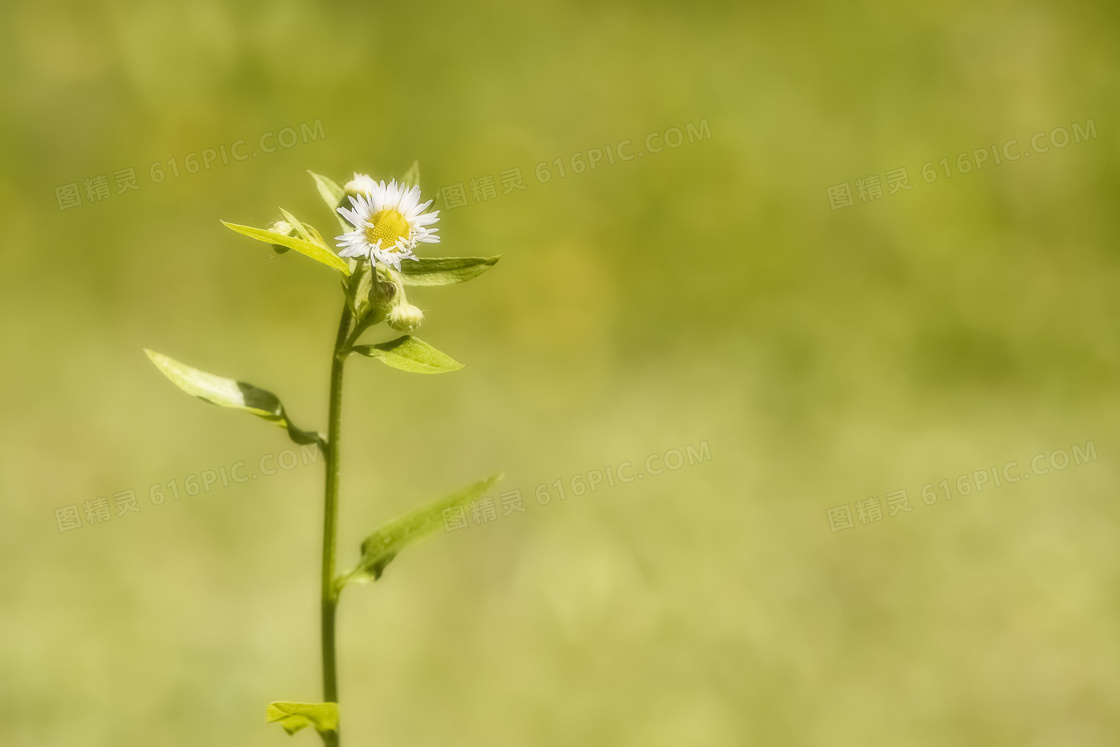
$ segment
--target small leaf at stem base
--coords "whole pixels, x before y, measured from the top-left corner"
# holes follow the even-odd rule
[[[314,727],[320,734],[330,731],[337,731],[339,723],[338,705],[334,703],[303,703],[283,701],[270,703],[267,708],[267,723],[279,722],[288,734],[293,734],[308,726]]]

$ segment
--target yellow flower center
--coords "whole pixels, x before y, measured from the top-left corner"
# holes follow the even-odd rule
[[[367,240],[375,246],[380,239],[382,249],[387,250],[394,246],[399,239],[409,240],[410,232],[408,223],[404,216],[398,211],[394,209],[385,209],[375,214],[371,220],[372,226],[367,226],[365,231]]]

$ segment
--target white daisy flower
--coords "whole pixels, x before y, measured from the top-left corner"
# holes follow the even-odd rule
[[[362,257],[385,264],[399,271],[403,259],[417,260],[412,252],[418,243],[439,243],[438,228],[429,228],[438,221],[439,211],[424,213],[433,201],[419,203],[420,187],[405,188],[394,180],[387,185],[384,181],[377,183],[365,176],[356,174],[354,182],[370,188],[348,198],[352,208],[339,207],[338,211],[355,229],[337,237],[340,257]]]

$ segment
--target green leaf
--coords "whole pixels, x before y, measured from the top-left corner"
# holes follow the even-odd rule
[[[288,247],[337,270],[346,275],[350,274],[350,268],[346,261],[324,246],[300,238],[290,237],[271,231],[222,221],[224,225],[237,232],[263,242],[271,244],[277,244]]]
[[[434,501],[385,523],[369,536],[361,545],[362,559],[355,568],[340,579],[337,587],[339,591],[349,580],[363,583],[379,579],[385,568],[401,550],[435,531],[444,524],[443,511],[464,505],[482,496],[504,477],[504,473],[498,473],[441,499]]]
[[[428,344],[408,334],[391,341],[372,345],[354,346],[353,352],[380,360],[391,367],[408,372],[428,374],[435,374],[453,371],[463,368],[463,364],[458,363],[445,354]]]
[[[368,263],[364,263],[356,269],[356,274],[351,279],[343,284],[343,290],[348,305],[355,319],[359,321],[363,320],[370,309],[370,301],[369,296],[374,280],[375,273]]]
[[[338,731],[339,722],[338,703],[302,703],[282,701],[270,703],[267,708],[267,723],[279,722],[288,734],[293,734],[308,726],[312,726],[321,734],[328,731]]]
[[[477,277],[497,263],[501,255],[489,257],[421,258],[417,261],[403,262],[401,268],[402,282],[409,286],[440,286],[460,283]]]
[[[417,159],[403,177],[399,180],[406,188],[410,188],[419,184],[419,163]]]
[[[306,241],[317,244],[323,247],[329,248],[322,238],[318,231],[311,225],[302,223],[294,215],[282,208],[279,209],[287,222],[291,224],[296,231]]]
[[[241,381],[216,376],[194,368],[146,348],[145,353],[162,373],[184,392],[219,406],[246,411],[286,429],[293,441],[299,444],[325,444],[325,439],[320,433],[304,431],[294,426],[289,420],[280,400],[272,393]]]
[[[314,172],[308,171],[315,181],[319,194],[332,212],[332,213],[340,206],[345,196],[345,190],[328,177],[318,174]]]
[[[352,230],[352,226],[337,212],[337,208],[345,202],[345,190],[332,180],[315,172],[307,171],[314,179],[320,195],[344,231]]]

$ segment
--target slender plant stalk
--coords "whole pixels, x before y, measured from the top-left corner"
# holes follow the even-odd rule
[[[420,309],[408,303],[398,261],[391,267],[379,248],[388,240],[388,251],[397,252],[402,245],[439,240],[428,226],[437,221],[437,213],[421,214],[431,203],[419,204],[419,167],[416,162],[401,181],[374,183],[370,176],[357,174],[344,188],[325,177],[313,174],[320,194],[333,211],[343,204],[346,194],[357,212],[342,210],[349,249],[361,253],[347,261],[326,244],[317,231],[283,210],[284,220],[274,222],[268,229],[225,223],[230,229],[272,246],[277,253],[290,248],[342,273],[345,300],[332,353],[327,435],[294,427],[277,395],[247,383],[207,373],[150,350],[145,351],[152,362],[171,382],[188,394],[222,407],[248,412],[286,429],[292,441],[302,446],[315,443],[325,455],[325,477],[321,591],[321,647],[323,702],[272,701],[266,711],[267,722],[278,722],[290,734],[312,725],[328,747],[340,747],[336,642],[336,614],[341,590],[349,580],[374,581],[402,549],[436,530],[444,511],[464,507],[487,492],[503,475],[499,473],[384,523],[362,543],[359,563],[340,577],[336,566],[339,502],[341,422],[344,364],[352,352],[378,359],[391,368],[418,374],[448,373],[463,366],[410,333],[383,343],[355,346],[364,331],[381,322],[400,332],[413,332],[424,319]],[[472,279],[494,265],[500,257],[416,258],[409,252],[398,255],[415,261],[407,274],[428,276],[413,281],[418,285],[449,285]],[[398,208],[368,212],[390,194]],[[373,228],[378,238],[370,243]]]
[[[330,385],[328,430],[325,459],[326,472],[325,485],[322,569],[321,627],[323,684],[324,702],[338,703],[337,671],[335,637],[335,616],[338,598],[334,582],[337,536],[339,469],[339,451],[343,374],[345,361],[349,353],[349,338],[352,318],[349,306],[344,303],[332,359]],[[327,747],[337,747],[340,743],[340,731],[323,733],[323,741]]]

